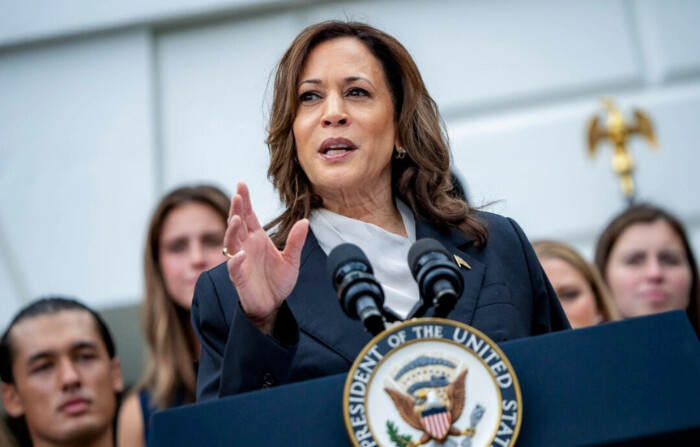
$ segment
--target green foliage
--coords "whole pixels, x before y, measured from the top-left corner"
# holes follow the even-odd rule
[[[389,436],[391,441],[398,447],[412,447],[411,436],[409,435],[402,435],[398,433],[398,428],[392,421],[388,420],[386,426],[387,424],[387,432]]]

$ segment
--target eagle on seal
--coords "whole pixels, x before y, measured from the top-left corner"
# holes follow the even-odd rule
[[[453,382],[446,387],[428,387],[417,390],[409,395],[387,387],[384,388],[392,400],[404,420],[412,427],[424,433],[417,445],[426,444],[431,438],[441,443],[450,435],[456,436],[462,433],[451,424],[459,419],[463,411],[465,403],[467,367],[465,367],[457,376]]]

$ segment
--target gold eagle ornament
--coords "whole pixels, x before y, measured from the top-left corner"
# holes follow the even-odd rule
[[[614,149],[612,163],[612,167],[618,176],[623,193],[630,203],[634,202],[635,187],[633,174],[635,166],[634,161],[627,147],[627,143],[631,136],[639,134],[654,148],[659,147],[656,138],[650,118],[646,113],[638,109],[633,110],[634,123],[626,123],[621,112],[610,98],[605,97],[602,100],[608,113],[607,120],[607,127],[602,125],[599,116],[594,116],[589,120],[587,135],[589,156],[594,157],[596,149],[601,141],[608,140],[612,143]]]

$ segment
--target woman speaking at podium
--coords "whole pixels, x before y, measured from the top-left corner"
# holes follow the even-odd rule
[[[239,184],[231,206],[224,243],[228,261],[199,277],[192,307],[192,321],[202,347],[196,392],[200,401],[251,390],[344,372],[371,337],[361,324],[343,314],[326,271],[327,254],[343,241],[361,246],[385,292],[385,308],[404,319],[420,298],[405,257],[415,240],[427,237],[440,241],[449,253],[459,258],[465,289],[448,318],[476,327],[497,342],[570,327],[525,235],[514,221],[488,213],[471,210],[465,202],[451,195],[450,152],[438,108],[428,93],[416,65],[406,49],[395,38],[366,24],[331,21],[309,26],[298,35],[277,65],[267,141],[271,156],[268,173],[286,209],[263,229],[254,212],[246,185]]]

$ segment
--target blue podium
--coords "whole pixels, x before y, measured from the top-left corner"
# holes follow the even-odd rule
[[[520,447],[700,445],[700,343],[684,313],[677,311],[663,314],[506,342],[499,345],[510,361],[518,377],[523,398],[523,420],[516,445]],[[342,417],[342,398],[345,374],[337,375],[224,398],[217,401],[180,407],[156,413],[152,419],[151,446],[220,446],[273,447],[318,446],[351,447]]]

